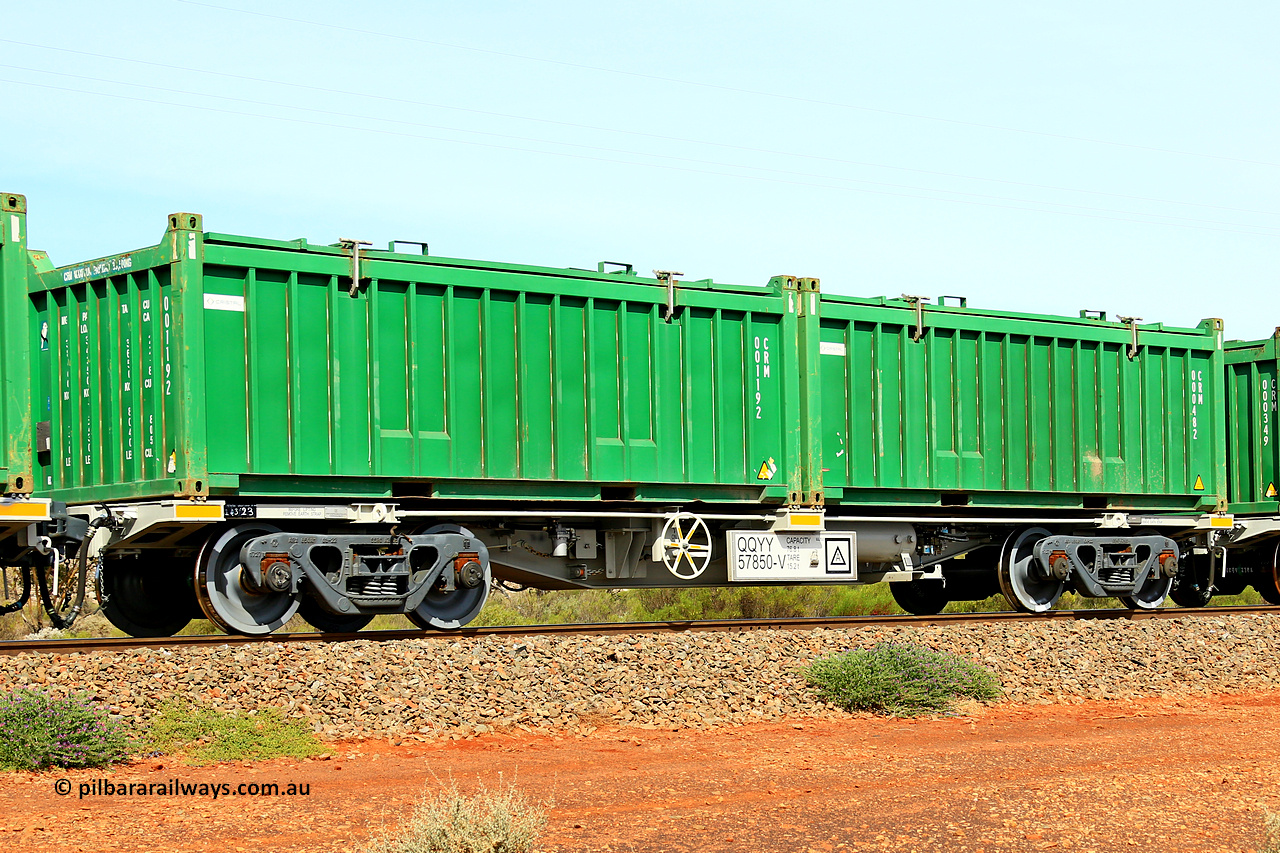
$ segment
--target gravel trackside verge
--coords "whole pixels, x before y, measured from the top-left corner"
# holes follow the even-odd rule
[[[624,637],[576,636],[471,639],[441,636],[401,641],[194,647],[71,654],[25,654],[6,658],[0,671],[0,690],[31,686],[58,694],[83,689],[123,717],[145,719],[164,701],[181,700],[233,712],[272,706],[309,719],[317,732],[328,738],[390,736],[461,737],[503,728],[589,730],[605,724],[658,728],[736,724],[789,716],[827,716],[838,712],[812,698],[801,669],[815,658],[884,641],[910,642],[952,652],[989,666],[1001,678],[1006,701],[1031,703],[1280,690],[1280,619],[1262,614],[1164,620],[988,623],[953,626],[639,634]]]

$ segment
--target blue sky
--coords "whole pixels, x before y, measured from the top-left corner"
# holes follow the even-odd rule
[[[208,230],[283,238],[429,241],[433,254],[584,268],[606,259],[749,285],[781,273],[820,277],[824,291],[859,295],[960,294],[973,306],[1075,315],[1083,307],[1183,326],[1210,316],[1225,318],[1229,338],[1265,337],[1280,323],[1280,102],[1277,98],[1280,5],[1260,2],[682,3],[368,3],[357,7],[324,0],[142,0],[108,3],[5,3],[0,34],[6,125],[0,137],[0,189],[28,194],[30,243],[63,264],[155,243],[170,211],[202,212]]]

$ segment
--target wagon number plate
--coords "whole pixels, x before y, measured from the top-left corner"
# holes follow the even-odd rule
[[[730,531],[727,535],[730,580],[743,582],[815,580],[848,581],[857,579],[856,552],[856,536],[853,532],[777,533],[765,531]]]

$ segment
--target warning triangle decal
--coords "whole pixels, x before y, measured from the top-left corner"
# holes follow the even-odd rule
[[[829,565],[834,566],[844,566],[848,565],[847,561],[843,554],[842,548],[837,544],[829,560]]]
[[[1277,496],[1277,490],[1273,481],[1268,487],[1264,495],[1269,498],[1273,498]]]
[[[1205,487],[1202,477],[1198,474],[1194,484],[1194,490],[1199,491],[1203,491]]]

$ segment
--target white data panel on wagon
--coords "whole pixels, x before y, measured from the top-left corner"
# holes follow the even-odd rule
[[[857,579],[856,558],[856,536],[853,532],[793,533],[743,530],[727,533],[730,581],[758,581],[853,580]]]

